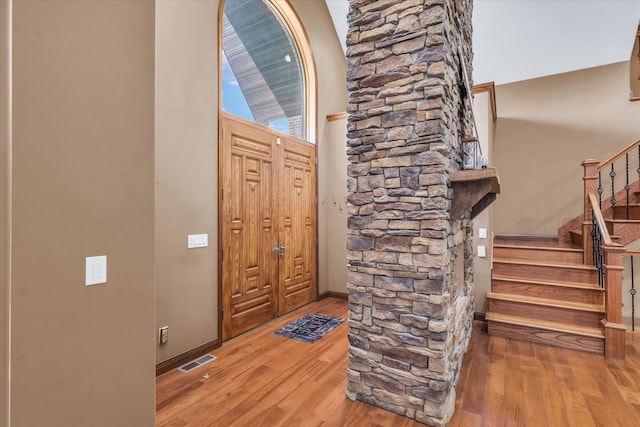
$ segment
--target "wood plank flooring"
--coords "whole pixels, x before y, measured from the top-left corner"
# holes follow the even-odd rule
[[[274,335],[273,331],[307,313],[314,311],[347,318],[347,301],[328,298],[282,317],[227,342],[212,353],[217,359],[186,374],[173,370],[157,378],[157,426],[342,426],[393,427],[424,426],[415,421],[360,402],[352,402],[345,397],[345,382],[347,363],[347,326],[346,322],[315,343],[310,344]],[[543,427],[588,426],[625,427],[640,426],[640,334],[627,333],[627,357],[625,361],[608,360],[598,355],[499,337],[489,337],[477,323],[474,327],[471,343],[463,364],[458,390],[455,415],[448,426],[455,427],[539,426]]]

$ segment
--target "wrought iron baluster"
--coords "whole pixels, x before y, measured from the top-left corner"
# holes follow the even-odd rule
[[[638,169],[636,171],[638,175],[638,180],[640,180],[640,144],[638,147]]]
[[[592,251],[593,253],[593,260],[594,266],[598,267],[597,266],[597,243],[598,231],[596,222],[594,218],[596,217],[592,218],[592,227],[591,234],[593,245]]]
[[[605,273],[604,264],[604,251],[602,247],[602,236],[596,222],[595,217],[592,220],[592,229],[593,245],[594,261],[594,265],[598,270],[598,283],[600,288],[603,288],[605,283],[604,278]]]
[[[614,163],[612,163],[611,166],[611,170],[609,174],[611,178],[611,199],[612,215],[612,219],[616,220],[615,219],[615,206],[617,201],[615,197],[615,179],[616,173],[614,167]]]
[[[626,184],[624,188],[625,188],[626,194],[626,219],[629,220],[630,218],[630,205],[629,198],[630,194],[629,173],[629,153],[625,153],[626,169]]]
[[[602,181],[602,176],[601,171],[598,171],[598,185],[597,192],[598,194],[599,208],[602,209],[602,196],[603,192]],[[639,177],[640,175],[640,167],[639,169]],[[639,158],[640,156],[640,149],[639,151]]]

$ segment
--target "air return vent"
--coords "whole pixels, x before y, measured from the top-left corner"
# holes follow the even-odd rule
[[[207,354],[193,361],[189,362],[182,366],[177,369],[185,373],[189,372],[207,363],[216,359],[216,357],[209,354]]]

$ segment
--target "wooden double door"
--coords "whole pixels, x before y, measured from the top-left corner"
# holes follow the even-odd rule
[[[223,113],[221,123],[222,131],[221,162],[222,250],[222,305],[223,309],[222,338],[226,340],[274,318],[315,300],[317,295],[316,269],[317,247],[316,151],[314,145]]]

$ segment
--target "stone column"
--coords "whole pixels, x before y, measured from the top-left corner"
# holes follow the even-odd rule
[[[348,135],[348,220],[349,358],[347,397],[375,405],[430,425],[444,426],[453,413],[459,368],[468,343],[473,318],[471,226],[467,218],[450,218],[451,190],[448,172],[461,169],[461,138],[471,135],[470,99],[464,88],[461,59],[465,60],[467,72],[471,73],[471,0],[350,0],[349,29],[347,47],[349,104]]]

